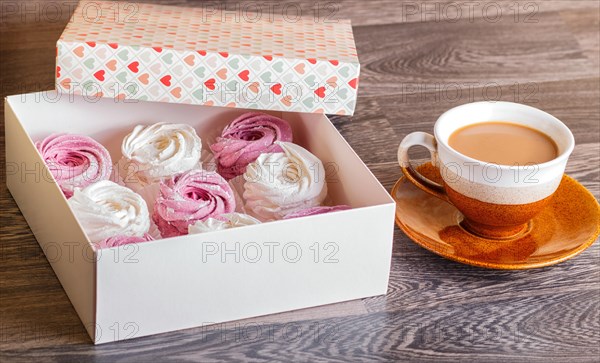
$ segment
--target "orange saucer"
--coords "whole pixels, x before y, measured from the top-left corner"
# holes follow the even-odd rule
[[[421,246],[441,256],[458,262],[481,267],[497,269],[528,269],[556,264],[578,255],[594,243],[600,232],[600,207],[594,196],[578,182],[565,174],[550,204],[530,222],[529,229],[520,235],[508,240],[496,240],[479,237],[468,232],[461,227],[462,215],[455,207],[419,189],[404,177],[400,178],[393,188],[391,193],[396,203],[396,223],[408,237]],[[425,164],[418,169],[430,178],[439,179],[430,164]]]

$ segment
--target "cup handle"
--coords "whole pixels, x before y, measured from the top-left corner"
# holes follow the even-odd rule
[[[423,146],[429,150],[432,164],[436,166],[437,158],[437,146],[435,138],[430,134],[423,132],[414,132],[405,136],[400,145],[398,151],[398,161],[402,171],[407,179],[418,187],[426,192],[446,201],[448,201],[448,197],[444,190],[443,186],[427,178],[418,172],[411,166],[408,152],[411,147],[416,146]]]

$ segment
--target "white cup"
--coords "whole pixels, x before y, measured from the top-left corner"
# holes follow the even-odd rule
[[[516,234],[525,229],[527,222],[545,206],[560,184],[568,159],[574,147],[574,138],[570,130],[560,120],[545,112],[529,106],[508,102],[476,102],[452,108],[440,116],[434,126],[434,135],[422,132],[415,132],[406,136],[401,143],[398,152],[398,159],[405,176],[420,188],[455,205],[466,216],[465,224],[473,233],[492,238],[506,238]],[[552,160],[545,163],[507,166],[480,161],[462,154],[450,147],[447,141],[456,130],[472,124],[503,121],[524,125],[542,132],[554,140],[558,148],[558,156]],[[423,146],[429,150],[433,164],[439,168],[443,184],[436,183],[426,178],[411,167],[408,154],[410,147],[418,145]]]

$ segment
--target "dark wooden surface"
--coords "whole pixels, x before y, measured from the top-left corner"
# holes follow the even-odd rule
[[[508,272],[484,270],[447,261],[415,245],[396,229],[388,295],[225,324],[208,329],[193,329],[94,347],[4,183],[4,171],[0,185],[1,226],[0,265],[0,361],[204,361],[237,360],[316,361],[321,360],[354,361],[386,360],[443,361],[600,361],[600,247],[597,242],[580,256],[556,266],[528,271]],[[388,190],[400,175],[395,153],[402,136],[414,130],[430,130],[437,117],[447,108],[473,100],[499,99],[526,103],[543,109],[562,119],[574,132],[577,144],[566,171],[591,190],[597,198],[600,194],[600,146],[599,1],[481,1],[470,14],[464,3],[460,14],[446,1],[398,1],[338,2],[336,18],[352,18],[362,71],[358,106],[354,117],[333,117],[335,124]],[[4,10],[1,21],[0,74],[2,96],[52,88],[55,44],[70,14],[62,1],[53,2],[64,9],[58,16],[43,7],[52,1],[2,1],[0,5],[15,4],[21,8],[16,14]],[[263,326],[261,335],[252,332],[253,323]],[[304,14],[308,14],[314,3],[303,2]],[[190,1],[160,1],[173,4],[198,3]],[[495,19],[499,10],[503,17]],[[4,168],[4,152],[0,156]]]

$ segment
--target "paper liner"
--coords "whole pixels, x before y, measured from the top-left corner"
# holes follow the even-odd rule
[[[245,207],[245,202],[243,198],[244,187],[245,181],[242,174],[230,180],[229,179],[229,184],[233,191],[236,204],[236,212],[239,213],[248,214],[255,218],[260,219],[255,216],[248,213]]]

